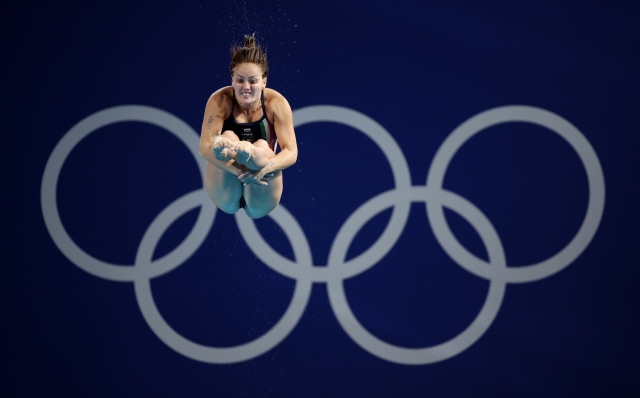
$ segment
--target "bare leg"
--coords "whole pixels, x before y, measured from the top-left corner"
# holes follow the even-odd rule
[[[265,216],[268,214],[279,204],[283,189],[282,171],[278,171],[272,179],[270,180],[268,185],[251,184],[244,187],[244,195],[246,203],[245,211],[248,216],[254,219],[260,218]]]
[[[241,141],[235,144],[235,149],[237,152],[236,161],[241,164],[252,170],[260,170],[268,164],[270,158],[274,157],[275,153],[270,148],[265,140],[260,139],[252,144],[246,141]]]
[[[237,212],[239,208],[239,201],[243,194],[243,188],[242,184],[235,175],[219,168],[210,163],[206,164],[205,183],[205,188],[208,194],[216,206],[221,210],[229,214],[233,214]]]
[[[205,182],[205,187],[210,197],[217,207],[226,213],[233,214],[238,211],[240,198],[244,196],[246,204],[245,211],[248,216],[255,219],[263,217],[270,213],[279,203],[283,190],[282,175],[281,171],[276,172],[267,185],[251,184],[245,186],[238,180],[238,176],[223,170],[210,163],[206,165]],[[245,166],[254,170],[261,170],[275,154],[264,140],[259,140],[252,144],[248,142],[239,141],[238,137],[232,131],[225,131],[218,140],[214,141],[213,150],[215,157],[220,160],[227,161],[235,158],[237,163],[241,152],[245,155],[250,152],[249,158],[245,160]],[[247,151],[235,150],[240,146],[247,148],[247,144],[251,148]]]
[[[263,217],[270,213],[279,203],[283,189],[282,171],[277,171],[269,181],[268,185],[251,184],[244,186],[244,195],[246,203],[245,211],[248,216],[255,219]],[[252,156],[245,165],[248,169],[259,170],[268,163],[268,159],[272,158],[275,154],[269,147],[266,141],[262,140],[258,140],[253,145],[253,153],[257,155],[256,163],[252,161],[256,155]],[[261,167],[257,166],[263,162],[265,164]]]
[[[208,194],[217,207],[226,213],[233,214],[237,212],[239,208],[239,201],[243,194],[243,188],[242,184],[238,179],[237,175],[228,172],[217,167],[210,163],[207,163],[205,177],[205,188]],[[232,131],[225,131],[213,146],[213,151],[214,155],[218,160],[227,161],[233,159],[236,154],[231,148],[240,140]]]

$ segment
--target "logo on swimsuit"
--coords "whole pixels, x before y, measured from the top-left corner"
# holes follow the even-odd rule
[[[209,363],[227,364],[249,360],[267,352],[283,341],[298,323],[309,300],[313,283],[326,283],[332,310],[343,329],[357,344],[370,353],[391,362],[414,365],[435,363],[456,356],[470,347],[489,329],[501,306],[507,284],[533,282],[549,277],[571,264],[588,246],[597,230],[603,213],[605,197],[604,175],[597,155],[582,133],[564,118],[543,109],[527,106],[504,106],[482,112],[465,121],[447,137],[434,156],[424,186],[412,185],[409,169],[402,151],[390,134],[372,118],[350,109],[334,106],[311,106],[294,111],[295,127],[320,121],[345,124],[364,133],[381,149],[391,166],[395,188],[377,195],[364,203],[347,218],[337,234],[331,247],[327,266],[314,266],[308,237],[294,216],[281,204],[268,214],[280,227],[289,240],[295,254],[294,261],[282,256],[264,240],[253,221],[243,211],[235,214],[239,230],[247,245],[264,264],[279,273],[295,280],[296,285],[291,302],[281,319],[265,334],[254,340],[235,347],[211,347],[192,342],[175,331],[161,315],[155,303],[151,288],[151,279],[170,272],[190,258],[199,248],[212,227],[217,210],[203,188],[184,195],[167,206],[151,223],[142,238],[133,266],[122,266],[99,260],[82,250],[65,231],[57,206],[57,183],[62,167],[73,148],[90,133],[112,123],[127,121],[147,122],[167,129],[185,144],[196,160],[203,180],[206,164],[198,154],[198,136],[191,127],[170,113],[146,106],[121,106],[103,110],[87,117],[69,130],[55,147],[46,165],[41,186],[41,204],[46,226],[55,244],[68,259],[86,272],[107,280],[132,282],[139,307],[147,324],[163,342],[177,352],[192,359]],[[525,122],[543,126],[563,137],[577,153],[585,169],[589,187],[588,205],[584,220],[573,239],[556,254],[535,264],[516,267],[508,266],[502,242],[495,227],[480,209],[463,197],[443,188],[443,181],[450,161],[465,142],[488,127],[507,122]],[[379,339],[363,327],[349,307],[343,281],[373,268],[394,247],[406,225],[412,202],[425,202],[429,223],[438,242],[454,262],[470,273],[489,281],[488,295],[476,318],[454,338],[431,347],[411,348],[396,346]],[[394,208],[388,225],[375,243],[358,257],[347,260],[347,252],[359,231],[370,219],[388,208]],[[199,207],[199,216],[191,232],[173,251],[160,258],[154,259],[155,248],[166,230],[185,213]],[[462,246],[449,227],[444,211],[445,207],[463,217],[477,232],[486,248],[489,260],[479,258]]]
[[[242,134],[241,140],[253,142],[253,136],[251,128],[244,128]]]

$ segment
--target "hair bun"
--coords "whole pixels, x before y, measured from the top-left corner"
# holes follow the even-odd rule
[[[244,35],[244,44],[243,46],[248,48],[255,47],[256,47],[256,42],[255,33],[254,33],[250,35]]]
[[[263,78],[267,77],[269,72],[267,60],[267,50],[263,51],[256,41],[255,33],[248,35],[244,35],[243,47],[233,44],[231,48],[231,61],[229,70],[232,77],[234,76],[234,70],[237,65],[243,63],[252,63],[261,67],[263,74]]]

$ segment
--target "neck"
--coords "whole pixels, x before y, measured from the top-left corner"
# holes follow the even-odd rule
[[[255,101],[254,102],[247,105],[244,105],[238,102],[237,98],[236,100],[236,104],[239,109],[244,113],[248,115],[252,114],[259,110],[261,107],[261,98],[260,98]]]

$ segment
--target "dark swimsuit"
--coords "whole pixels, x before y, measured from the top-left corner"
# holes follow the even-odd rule
[[[270,148],[275,151],[276,137],[274,126],[268,119],[264,99],[264,90],[261,94],[261,102],[263,114],[260,120],[255,122],[243,123],[238,123],[233,116],[233,110],[235,106],[235,89],[233,92],[232,106],[232,110],[229,117],[224,120],[222,130],[223,132],[229,130],[233,131],[241,141],[248,141],[252,143],[259,139],[265,140]],[[244,209],[246,202],[242,195],[239,202],[239,207]]]
[[[233,116],[233,112],[235,104],[235,90],[233,91],[232,110],[230,116],[224,120],[222,130],[223,132],[229,130],[233,131],[241,141],[248,141],[252,143],[259,139],[262,139],[266,141],[271,149],[274,150],[276,140],[276,136],[274,126],[268,119],[264,99],[264,90],[261,95],[261,102],[263,114],[262,118],[256,122],[242,123],[238,123]]]

